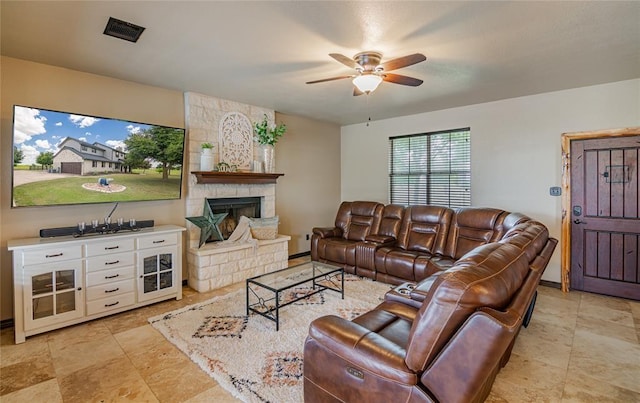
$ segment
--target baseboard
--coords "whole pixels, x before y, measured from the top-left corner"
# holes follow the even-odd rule
[[[4,329],[14,327],[14,321],[12,317],[11,319],[7,319],[3,320],[0,321],[0,329]]]
[[[299,253],[292,255],[291,254],[288,258],[289,260],[303,257],[308,256],[310,255],[310,251],[305,252]]]
[[[540,283],[538,284],[545,286],[558,289],[561,289],[561,283],[545,280],[540,280]]]

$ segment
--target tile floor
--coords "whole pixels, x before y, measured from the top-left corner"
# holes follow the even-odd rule
[[[220,290],[199,294],[185,287],[182,301],[172,300],[71,327],[27,338],[26,343],[14,345],[12,328],[0,331],[0,402],[104,402],[117,401],[154,402],[231,402],[236,400],[149,325],[146,318],[241,288],[244,284],[237,284]],[[578,292],[564,294],[558,289],[541,286],[535,311],[529,327],[521,331],[508,364],[499,374],[487,402],[640,402],[640,302],[631,301]]]

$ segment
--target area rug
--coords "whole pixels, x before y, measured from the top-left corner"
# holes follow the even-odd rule
[[[317,317],[331,314],[343,317],[350,320],[369,310],[381,302],[386,291],[390,289],[390,285],[345,274],[345,296],[343,301],[339,293],[327,290],[280,309],[280,331],[275,331],[275,322],[254,314],[247,317],[245,309],[245,289],[151,318],[148,322],[234,396],[246,402],[303,402],[303,346],[310,322]],[[305,291],[302,289],[292,289],[292,295]]]

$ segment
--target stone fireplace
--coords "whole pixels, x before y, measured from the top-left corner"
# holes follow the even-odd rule
[[[250,198],[259,200],[259,217],[275,217],[276,184],[228,183],[198,183],[197,177],[189,172],[200,171],[200,145],[206,141],[214,145],[214,164],[219,162],[219,139],[218,129],[220,119],[229,112],[241,112],[253,122],[262,120],[265,114],[273,120],[275,112],[271,110],[224,100],[190,92],[185,94],[185,124],[187,129],[189,157],[186,197],[186,217],[202,215],[204,200],[221,199],[241,199]],[[198,248],[200,229],[191,223],[187,223],[188,240],[187,245],[188,285],[200,293],[243,281],[248,278],[287,267],[288,261],[288,246],[289,236],[279,235],[275,240],[262,240],[252,243],[210,242]],[[255,149],[255,159],[259,159]]]

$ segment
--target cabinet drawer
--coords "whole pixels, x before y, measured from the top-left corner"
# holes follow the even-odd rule
[[[82,258],[82,250],[80,245],[70,245],[66,246],[61,246],[35,250],[31,250],[23,252],[24,262],[24,266],[74,259],[78,259]]]
[[[135,287],[135,283],[134,279],[130,279],[126,280],[118,281],[95,286],[89,287],[87,289],[86,295],[87,301],[92,301],[104,298],[109,298],[117,296],[128,293],[134,292]]]
[[[159,234],[155,235],[141,236],[138,240],[138,249],[143,249],[159,247],[169,245],[173,245],[177,244],[177,234]]]
[[[130,251],[134,249],[134,238],[120,239],[114,236],[114,238],[107,240],[96,242],[91,242],[86,244],[87,252],[87,257],[96,256],[100,255]]]
[[[134,267],[125,267],[119,268],[92,272],[87,274],[87,281],[86,286],[91,287],[96,285],[114,283],[125,279],[129,279],[133,278],[134,274]]]
[[[135,263],[135,252],[125,252],[127,253],[113,254],[91,257],[86,260],[86,268],[87,272],[93,272],[103,270],[113,269],[126,266],[133,266]]]
[[[104,298],[99,300],[91,301],[87,303],[87,315],[91,315],[109,311],[132,305],[135,303],[135,293],[130,293]]]

